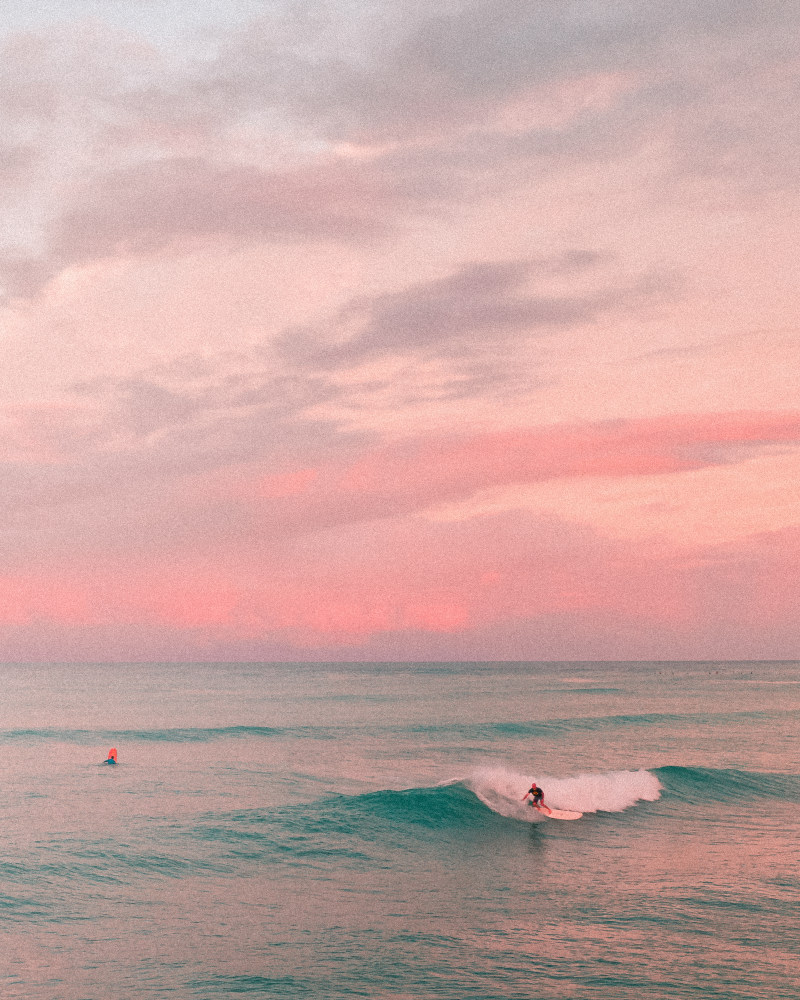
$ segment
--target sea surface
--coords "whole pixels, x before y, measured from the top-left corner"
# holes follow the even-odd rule
[[[145,1000],[149,998],[372,998],[473,1000],[699,998],[798,1000],[800,987],[800,665],[796,663],[651,663],[459,664],[269,664],[0,666],[0,998],[28,1000]],[[533,778],[543,787],[547,804],[585,813],[573,822],[548,819],[521,801]],[[118,749],[118,767],[101,764],[112,745]]]

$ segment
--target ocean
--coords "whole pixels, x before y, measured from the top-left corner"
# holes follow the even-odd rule
[[[0,996],[7,1000],[183,1000],[242,997],[503,1000],[722,998],[732,1000],[800,997],[800,663],[454,663],[450,664],[362,664],[10,665],[0,667]],[[533,779],[543,788],[547,805],[584,812],[576,821],[550,820],[521,801]],[[118,767],[101,764],[111,746],[118,748]]]

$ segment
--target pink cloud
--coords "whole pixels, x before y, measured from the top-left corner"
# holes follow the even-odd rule
[[[558,620],[618,638],[619,655],[640,656],[646,627],[680,637],[684,648],[697,648],[703,637],[731,630],[746,642],[773,629],[787,634],[800,611],[800,529],[751,536],[731,545],[647,546],[603,537],[588,527],[520,510],[455,520],[428,520],[414,515],[432,505],[469,496],[485,487],[569,476],[632,476],[685,471],[743,458],[753,447],[795,443],[800,435],[798,414],[737,413],[672,417],[466,436],[378,450],[355,461],[264,476],[250,489],[250,517],[223,490],[180,507],[178,494],[164,496],[135,531],[162,531],[159,519],[182,524],[151,546],[139,545],[134,531],[110,548],[104,543],[72,551],[66,546],[39,553],[35,567],[7,573],[0,582],[0,626],[27,635],[44,628],[68,630],[77,647],[95,630],[153,629],[180,659],[187,648],[280,648],[310,658],[323,649],[374,652],[378,643],[404,643],[418,651],[446,636],[474,650],[499,628],[517,656],[538,656],[534,623]],[[224,525],[208,512],[193,525],[189,513],[194,502],[227,509]]]
[[[481,518],[461,526],[387,523],[373,529],[369,540],[359,531],[346,531],[337,539],[320,539],[300,567],[282,567],[242,595],[233,632],[240,636],[267,636],[308,651],[331,646],[358,648],[391,636],[465,636],[499,628],[512,638],[516,629],[530,632],[530,623],[556,618],[592,626],[597,633],[617,628],[620,655],[641,656],[636,644],[648,627],[682,636],[685,646],[698,646],[709,633],[769,637],[771,630],[785,630],[800,612],[800,590],[796,566],[800,563],[800,534],[796,532],[758,538],[736,547],[642,553],[636,546],[600,538],[588,530],[517,514]],[[515,655],[535,658],[539,652],[533,639]],[[749,573],[739,572],[744,559]],[[481,656],[492,658],[490,647]]]
[[[36,575],[22,573],[18,574],[7,574],[0,578],[0,625],[22,625],[45,621],[53,621],[66,625],[79,627],[93,624],[96,617],[91,594],[80,580],[42,574]]]
[[[295,497],[307,493],[318,477],[318,470],[310,468],[294,470],[286,473],[269,475],[262,480],[258,488],[260,495],[267,499],[281,499],[289,497]]]
[[[230,584],[187,567],[188,578],[165,574],[163,567],[145,567],[145,573],[124,574],[121,567],[93,574],[78,565],[71,571],[64,567],[53,567],[49,574],[8,574],[0,579],[0,625],[48,623],[80,627],[112,624],[121,626],[134,624],[165,625],[175,629],[231,625],[235,620],[234,612],[237,596]]]
[[[4,425],[0,434],[6,458],[65,464],[72,462],[75,447],[90,447],[96,443],[101,431],[98,412],[90,405],[79,401],[72,400],[59,402],[19,403],[0,405],[0,417]]]
[[[270,515],[305,531],[334,524],[412,513],[440,504],[469,498],[484,489],[573,477],[629,477],[677,473],[740,461],[751,449],[770,445],[800,443],[800,414],[795,412],[769,413],[752,412],[668,416],[453,436],[404,442],[369,452],[349,464],[320,466],[315,477],[299,472],[304,488],[288,498],[275,493]],[[263,489],[256,485],[254,492],[264,497]]]
[[[600,538],[586,529],[514,513],[452,525],[385,522],[366,535],[354,527],[319,539],[289,563],[273,562],[262,565],[260,575],[220,575],[186,564],[179,573],[165,574],[163,567],[142,568],[134,575],[119,570],[98,580],[62,571],[58,578],[5,578],[0,589],[0,625],[35,628],[61,625],[78,637],[88,629],[160,628],[177,643],[272,643],[295,649],[302,658],[320,649],[375,649],[375,643],[403,636],[417,649],[424,636],[475,637],[501,628],[511,645],[515,634],[528,636],[514,655],[537,657],[534,622],[571,621],[600,635],[617,629],[617,655],[642,656],[642,637],[648,628],[680,637],[685,647],[726,630],[742,639],[788,632],[800,612],[800,529],[756,537],[734,546],[644,554],[635,546]],[[492,659],[490,647],[481,654]]]

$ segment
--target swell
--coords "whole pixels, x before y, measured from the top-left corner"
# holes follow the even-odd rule
[[[722,725],[732,722],[762,721],[797,716],[793,711],[774,711],[766,712],[747,711],[730,713],[653,713],[586,716],[547,720],[479,723],[475,724],[393,725],[368,726],[364,728],[375,734],[419,734],[431,739],[497,739],[508,738],[549,737],[573,733],[602,732],[627,728],[668,726],[672,729],[702,725]],[[208,742],[224,739],[269,739],[279,737],[322,740],[332,740],[352,736],[352,726],[288,726],[232,725],[216,727],[168,727],[130,730],[47,727],[0,730],[0,743],[31,742],[63,742],[84,744],[99,741],[163,742],[168,743]]]
[[[149,840],[138,836],[133,843],[128,836],[114,839],[104,838],[77,842],[71,837],[54,838],[23,851],[15,850],[18,860],[0,861],[0,919],[5,922],[48,923],[82,919],[81,910],[90,896],[96,900],[117,895],[123,888],[153,881],[181,880],[190,877],[225,877],[236,870],[231,861],[199,848],[197,844],[175,843],[175,830],[151,829]]]
[[[490,819],[491,810],[475,796],[471,790],[460,782],[445,786],[423,787],[400,790],[384,790],[352,797],[341,797],[338,802],[328,804],[328,816],[336,816],[348,826],[354,822],[358,825],[364,820],[374,820],[394,824],[399,823],[436,830],[467,826]]]
[[[239,725],[222,727],[181,727],[157,729],[125,730],[97,729],[73,729],[52,727],[4,730],[0,731],[0,742],[6,743],[25,742],[62,742],[82,744],[113,741],[182,743],[193,742],[208,742],[220,739],[270,738],[301,734],[300,730],[276,727]],[[336,738],[330,730],[308,728],[307,734],[319,738]]]
[[[734,722],[762,721],[798,715],[792,711],[749,711],[723,713],[639,713],[573,717],[543,720],[487,723],[472,725],[438,725],[409,727],[409,731],[432,736],[439,734],[448,736],[457,735],[472,738],[552,736],[571,733],[602,732],[627,728],[668,726],[672,729],[683,726],[694,727],[701,725],[722,725]]]
[[[654,770],[662,782],[670,798],[687,804],[696,805],[711,801],[724,803],[742,800],[800,802],[800,775],[754,772],[737,769],[721,769],[698,766],[665,766]]]
[[[294,805],[272,810],[242,810],[232,813],[210,815],[192,829],[193,838],[225,844],[237,857],[264,860],[269,858],[303,866],[328,865],[335,856],[342,865],[358,864],[370,858],[376,846],[402,848],[419,839],[447,837],[448,830],[458,836],[469,830],[483,830],[492,826],[502,827],[504,821],[464,785],[455,784],[447,786],[410,788],[403,790],[384,790],[356,795],[334,795],[305,806]]]

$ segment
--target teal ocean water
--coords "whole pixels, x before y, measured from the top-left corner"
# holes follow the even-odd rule
[[[494,1000],[593,998],[715,998],[757,1000],[800,997],[800,667],[797,663],[611,664],[0,666],[0,997],[30,1000],[119,1000],[257,997]],[[533,778],[543,787],[548,804],[585,813],[573,823],[546,818],[520,801]],[[111,745],[118,749],[118,767],[101,765]]]

